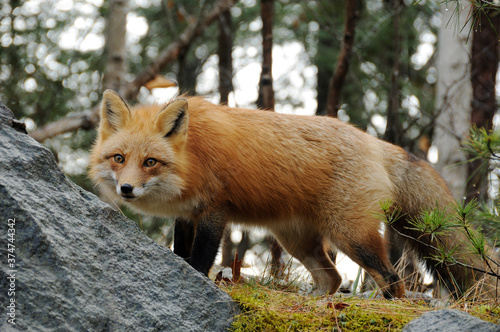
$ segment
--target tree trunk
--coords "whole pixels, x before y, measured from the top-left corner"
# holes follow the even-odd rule
[[[232,36],[232,26],[230,10],[226,10],[219,18],[219,32],[218,47],[219,69],[219,83],[220,103],[227,105],[229,93],[233,91],[232,76],[233,78],[232,55],[232,49],[233,45]]]
[[[127,16],[129,9],[127,0],[112,0],[110,3],[109,14],[108,12],[105,40],[106,63],[103,78],[103,90],[107,89],[111,89],[120,93],[125,83],[125,76],[127,68],[126,55],[126,28]]]
[[[438,37],[437,66],[438,75],[436,97],[436,107],[438,114],[434,129],[434,145],[438,150],[438,159],[437,168],[447,183],[455,197],[460,200],[464,197],[467,174],[466,156],[460,147],[461,140],[467,135],[470,127],[470,104],[472,96],[472,88],[470,82],[470,42],[466,43],[467,35],[471,28],[467,23],[469,8],[462,10],[457,18],[453,5],[449,4],[449,9],[444,3],[441,8],[442,18]]]
[[[230,10],[229,9],[219,16],[218,54],[219,62],[219,84],[220,104],[228,104],[229,93],[233,91],[232,76],[233,69],[232,66],[232,50],[233,46],[232,33],[232,22]],[[235,253],[233,253],[234,246],[231,237],[232,227],[227,226],[223,237],[222,256],[221,266],[230,266],[233,261],[234,261]],[[246,251],[250,245],[247,231],[243,231],[241,240],[239,246],[247,246],[247,248],[241,247],[242,252],[237,248],[239,259],[243,259]]]
[[[393,29],[394,33],[393,40],[393,60],[391,78],[391,84],[388,98],[387,119],[386,129],[384,135],[384,140],[397,145],[402,145],[401,139],[402,127],[400,119],[400,86],[399,82],[400,70],[401,46],[401,33],[400,28],[401,14],[404,4],[401,0],[392,0],[393,20]]]
[[[201,61],[196,58],[192,59],[188,59],[189,49],[189,45],[179,53],[177,61],[179,68],[177,75],[178,85],[181,93],[185,93],[189,95],[194,95],[196,92],[197,70],[200,67]]]
[[[337,60],[337,66],[330,81],[329,87],[329,91],[327,99],[327,115],[334,117],[336,117],[339,109],[341,105],[340,101],[342,89],[349,67],[353,50],[353,46],[355,37],[355,29],[356,21],[359,15],[358,5],[358,1],[354,0],[346,1],[346,9],[344,29],[343,37],[340,54]]]
[[[316,90],[317,94],[317,109],[315,114],[318,115],[323,116],[327,115],[327,103],[329,91],[329,83],[331,79],[331,70],[326,70],[320,63],[318,59],[319,55],[317,54],[315,57],[315,64],[318,69],[317,78]],[[322,34],[319,34],[318,39],[318,43],[317,48],[320,53],[323,49],[327,49],[335,47],[332,42],[333,38],[329,38],[327,39],[322,36]],[[321,24],[319,30],[324,28]]]
[[[263,56],[262,69],[259,86],[259,95],[256,103],[257,107],[270,110],[274,110],[275,102],[273,87],[272,70],[272,58],[273,36],[273,24],[274,4],[274,0],[261,0],[261,16],[263,25],[262,29],[263,45]]]
[[[500,17],[496,11],[491,11],[486,14],[480,11],[476,11],[478,21],[473,29],[471,67],[471,81],[473,94],[471,104],[471,123],[479,128],[484,128],[490,131],[493,127],[493,118],[497,109],[496,94],[495,95],[496,74],[498,70],[499,58],[499,46],[497,33],[500,31]],[[487,184],[488,163],[481,160],[477,160],[467,164],[467,174],[466,197],[467,202],[473,199],[480,201],[486,200],[487,196],[488,182]]]

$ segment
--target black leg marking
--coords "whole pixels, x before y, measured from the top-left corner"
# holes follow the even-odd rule
[[[374,270],[378,272],[384,279],[388,286],[384,292],[383,291],[383,296],[388,299],[392,299],[397,294],[399,285],[402,282],[399,276],[392,267],[390,269],[386,267],[376,254],[370,251],[365,248],[355,245],[355,252],[358,258],[365,266],[365,268],[369,268]]]
[[[215,260],[225,227],[224,223],[219,220],[211,220],[215,216],[209,216],[208,219],[201,220],[198,224],[191,254],[190,264],[198,271],[206,275],[207,275]]]
[[[191,221],[180,218],[176,218],[174,226],[174,253],[188,261],[189,261],[190,256],[193,243],[195,230],[194,225]]]
[[[354,245],[355,251],[355,253],[359,260],[368,268],[374,269],[380,273],[382,273],[380,272],[386,269],[380,260],[375,254],[363,247],[356,245]]]

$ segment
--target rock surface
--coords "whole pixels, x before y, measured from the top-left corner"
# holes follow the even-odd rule
[[[407,324],[403,329],[403,332],[464,332],[468,331],[479,332],[500,332],[500,326],[485,321],[461,311],[453,309],[443,309],[440,310],[428,312]]]
[[[7,119],[9,113],[2,110],[0,121],[0,212],[1,224],[0,300],[1,310],[0,331],[30,330],[36,331],[222,331],[230,327],[233,316],[240,311],[229,296],[175,255],[170,250],[159,245],[143,234],[133,221],[128,219],[70,181],[60,172],[51,152],[13,126],[14,120]],[[7,253],[13,254],[15,261],[7,262]],[[7,321],[15,317],[15,326]],[[8,307],[13,300],[15,307]]]

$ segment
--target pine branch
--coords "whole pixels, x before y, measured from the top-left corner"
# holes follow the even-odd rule
[[[482,273],[492,276],[496,277],[500,280],[500,275],[497,274],[493,272],[489,272],[461,262],[454,259],[452,263],[446,262],[442,262],[446,267],[454,265],[459,265],[466,268]],[[393,225],[389,225],[395,232],[399,234],[399,235],[417,242],[434,250],[440,253],[440,249],[436,247],[418,239],[403,233],[397,230]],[[492,259],[486,256],[488,258],[493,261]]]
[[[387,227],[389,227],[402,237],[409,239],[429,248],[441,255],[439,259],[437,255],[432,258],[446,267],[457,265],[492,276],[497,277],[500,281],[500,275],[460,262],[453,257],[453,249],[445,253],[444,244],[436,234],[447,230],[453,227],[445,220],[438,222],[437,219],[446,217],[438,211],[425,212],[424,218],[428,222],[420,222],[425,225],[419,225],[417,221],[412,222],[415,228],[411,228],[423,233],[421,235],[430,234],[431,238],[435,236],[435,241],[444,248],[440,248],[414,237],[403,233],[396,229],[393,225],[399,219],[405,215],[401,213],[401,209],[393,205],[391,201],[387,200],[379,203],[384,214],[380,214],[381,218],[385,221]],[[461,218],[462,224],[455,226],[461,226],[467,228],[467,223],[466,219],[470,218],[475,210],[477,204],[473,201],[464,207],[457,203],[456,211]],[[496,266],[500,266],[500,264],[487,255],[483,250],[480,254],[485,261],[490,271],[494,271],[489,261],[493,262]],[[469,239],[473,238],[466,228],[466,233]],[[484,248],[484,242],[481,247]]]

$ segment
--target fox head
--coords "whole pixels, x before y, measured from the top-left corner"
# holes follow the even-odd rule
[[[106,90],[103,95],[103,100],[101,106],[101,117],[97,140],[91,151],[91,157],[89,175],[102,193],[113,198],[119,197],[129,204],[138,208],[145,204],[149,205],[159,201],[172,200],[179,198],[185,185],[182,174],[184,168],[183,153],[185,143],[187,139],[188,115],[188,104],[186,99],[179,98],[166,105],[139,106],[132,109],[115,91]]]

